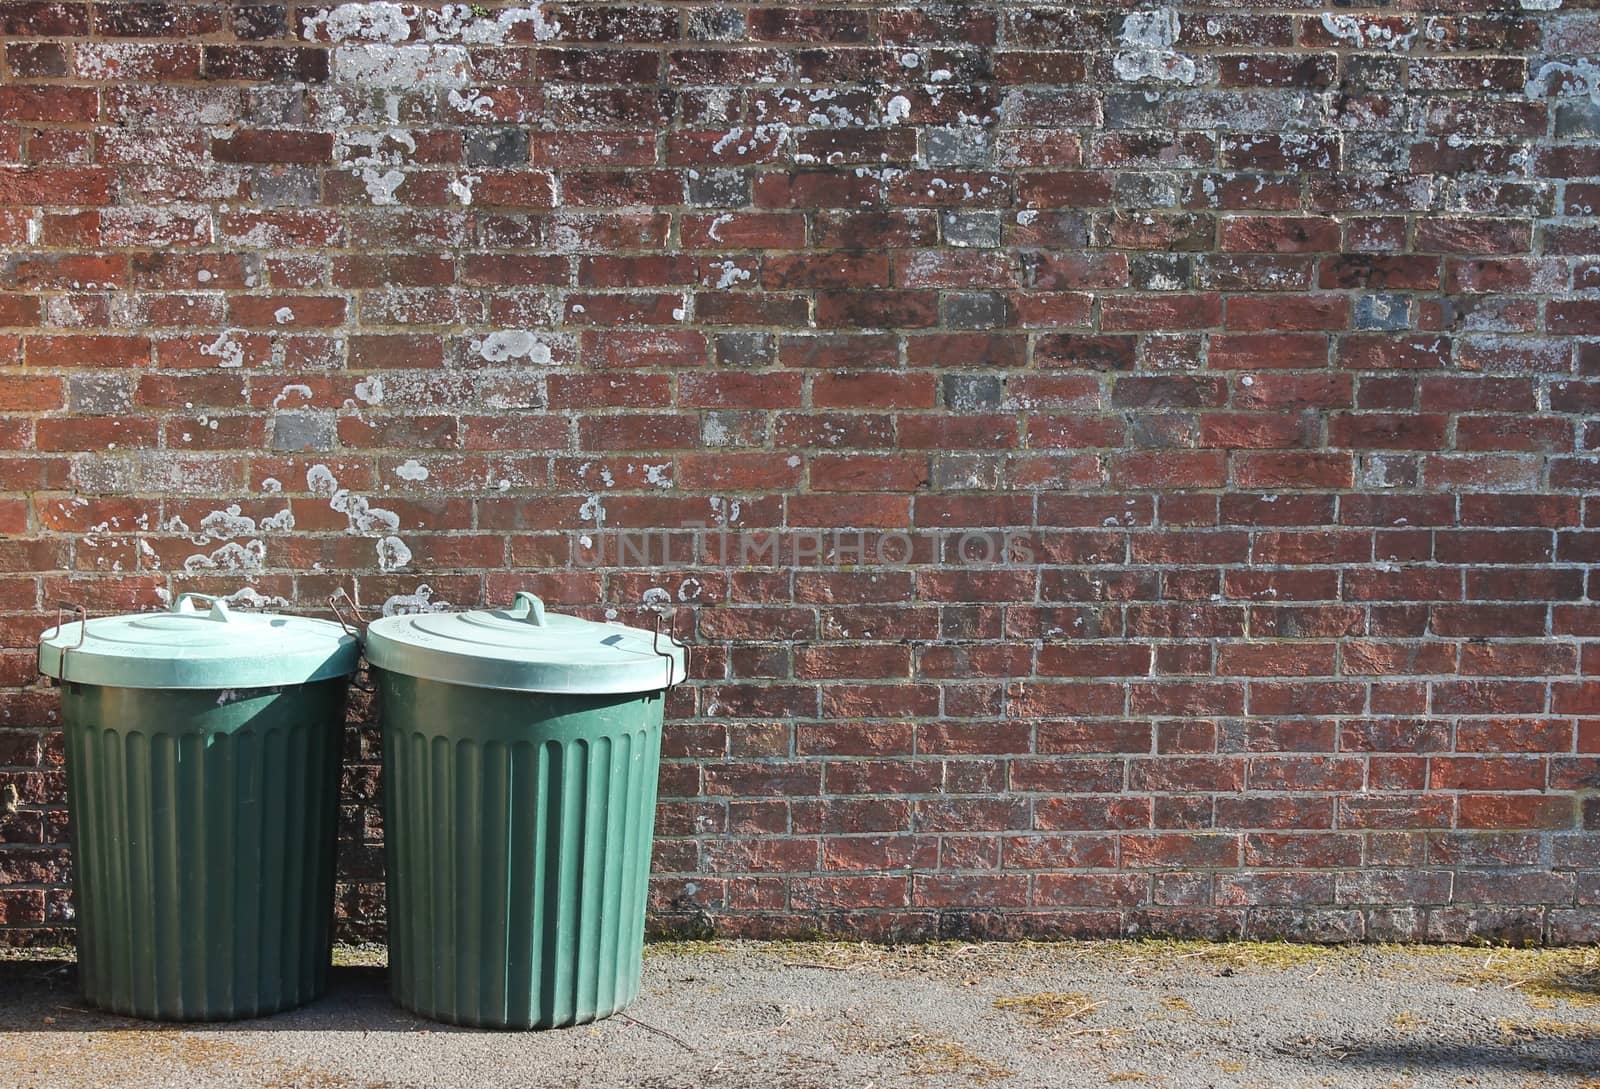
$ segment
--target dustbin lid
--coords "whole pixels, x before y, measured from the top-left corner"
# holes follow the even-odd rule
[[[658,638],[652,631],[547,612],[537,595],[520,591],[509,608],[448,613],[419,613],[374,620],[366,632],[366,656],[373,667],[418,678],[475,687],[559,694],[619,694],[660,690],[682,681],[686,675],[686,650],[663,630]]]
[[[280,686],[347,676],[357,670],[360,643],[334,622],[304,617],[230,611],[223,600],[204,595],[184,593],[165,611],[66,621],[40,634],[39,672],[61,680],[94,685],[151,689],[212,689]],[[210,608],[197,608],[196,600],[205,601]]]

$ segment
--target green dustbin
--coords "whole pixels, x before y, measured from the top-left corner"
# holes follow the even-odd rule
[[[686,650],[667,635],[547,613],[538,597],[520,592],[510,610],[418,614],[378,619],[367,629],[366,654],[378,677],[383,728],[384,798],[390,987],[398,1003],[431,1019],[480,1027],[543,1028],[591,1022],[620,1010],[638,995],[665,690],[685,678]]]
[[[116,1013],[165,1020],[215,1020],[257,1016],[305,1004],[325,990],[330,957],[333,867],[343,711],[349,676],[359,663],[359,642],[331,622],[299,617],[230,613],[224,602],[183,594],[169,611],[62,622],[40,636],[39,669],[61,683],[73,852],[79,974],[86,999]]]

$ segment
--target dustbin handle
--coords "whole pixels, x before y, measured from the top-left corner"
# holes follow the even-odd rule
[[[222,598],[200,593],[186,592],[178,595],[171,608],[172,613],[193,614],[199,611],[193,603],[197,600],[210,601],[209,620],[225,622],[231,618],[226,603]]]
[[[535,626],[544,626],[546,622],[545,617],[545,607],[541,598],[533,593],[519,590],[515,595],[513,604],[507,611],[507,615],[515,619],[521,619]]]

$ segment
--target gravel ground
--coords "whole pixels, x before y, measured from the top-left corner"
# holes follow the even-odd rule
[[[641,1089],[877,1089],[891,1087],[1230,1087],[1600,1087],[1600,951],[1152,943],[936,945],[898,949],[842,944],[687,943],[650,947],[642,998],[624,1014],[590,1026],[539,1033],[464,1031],[420,1020],[388,1003],[380,957],[342,949],[331,994],[306,1009],[266,1019],[220,1025],[164,1026],[91,1012],[77,998],[70,959],[15,952],[0,964],[0,1085],[27,1089],[271,1087],[275,1089],[634,1087]]]

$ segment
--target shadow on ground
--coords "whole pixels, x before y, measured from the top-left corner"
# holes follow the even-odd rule
[[[514,1033],[461,1029],[419,1019],[390,1002],[383,968],[367,963],[334,967],[329,994],[305,1008],[255,1020],[180,1025],[142,1021],[93,1010],[79,997],[71,959],[0,959],[0,1084],[9,1089],[428,1089],[801,1089],[857,1085],[891,1089],[1097,1089],[1124,1084],[1145,1089],[1460,1089],[1600,1089],[1600,998],[1595,992],[1596,951],[1266,947],[1157,943],[970,944],[892,949],[834,942],[806,945],[708,942],[656,947],[646,959],[641,999],[623,1015],[565,1031]]]
[[[336,1028],[343,1031],[413,1033],[423,1028],[438,1032],[476,1031],[424,1020],[394,1004],[388,994],[386,968],[365,966],[332,967],[329,990],[309,1006],[264,1017],[227,1021],[173,1023],[148,1020],[108,1012],[89,1005],[78,991],[76,963],[66,960],[0,961],[0,1032],[40,1032],[146,1031],[171,1032],[176,1026],[190,1032],[323,1032]]]
[[[1551,1036],[1526,1040],[1517,1043],[1431,1042],[1423,1044],[1386,1043],[1354,1044],[1338,1062],[1344,1068],[1367,1068],[1388,1076],[1403,1072],[1426,1072],[1448,1075],[1460,1085],[1462,1077],[1475,1077],[1490,1069],[1513,1073],[1557,1073],[1600,1077],[1600,1040],[1593,1038],[1575,1041]],[[1590,1085],[1600,1086],[1599,1079]]]

